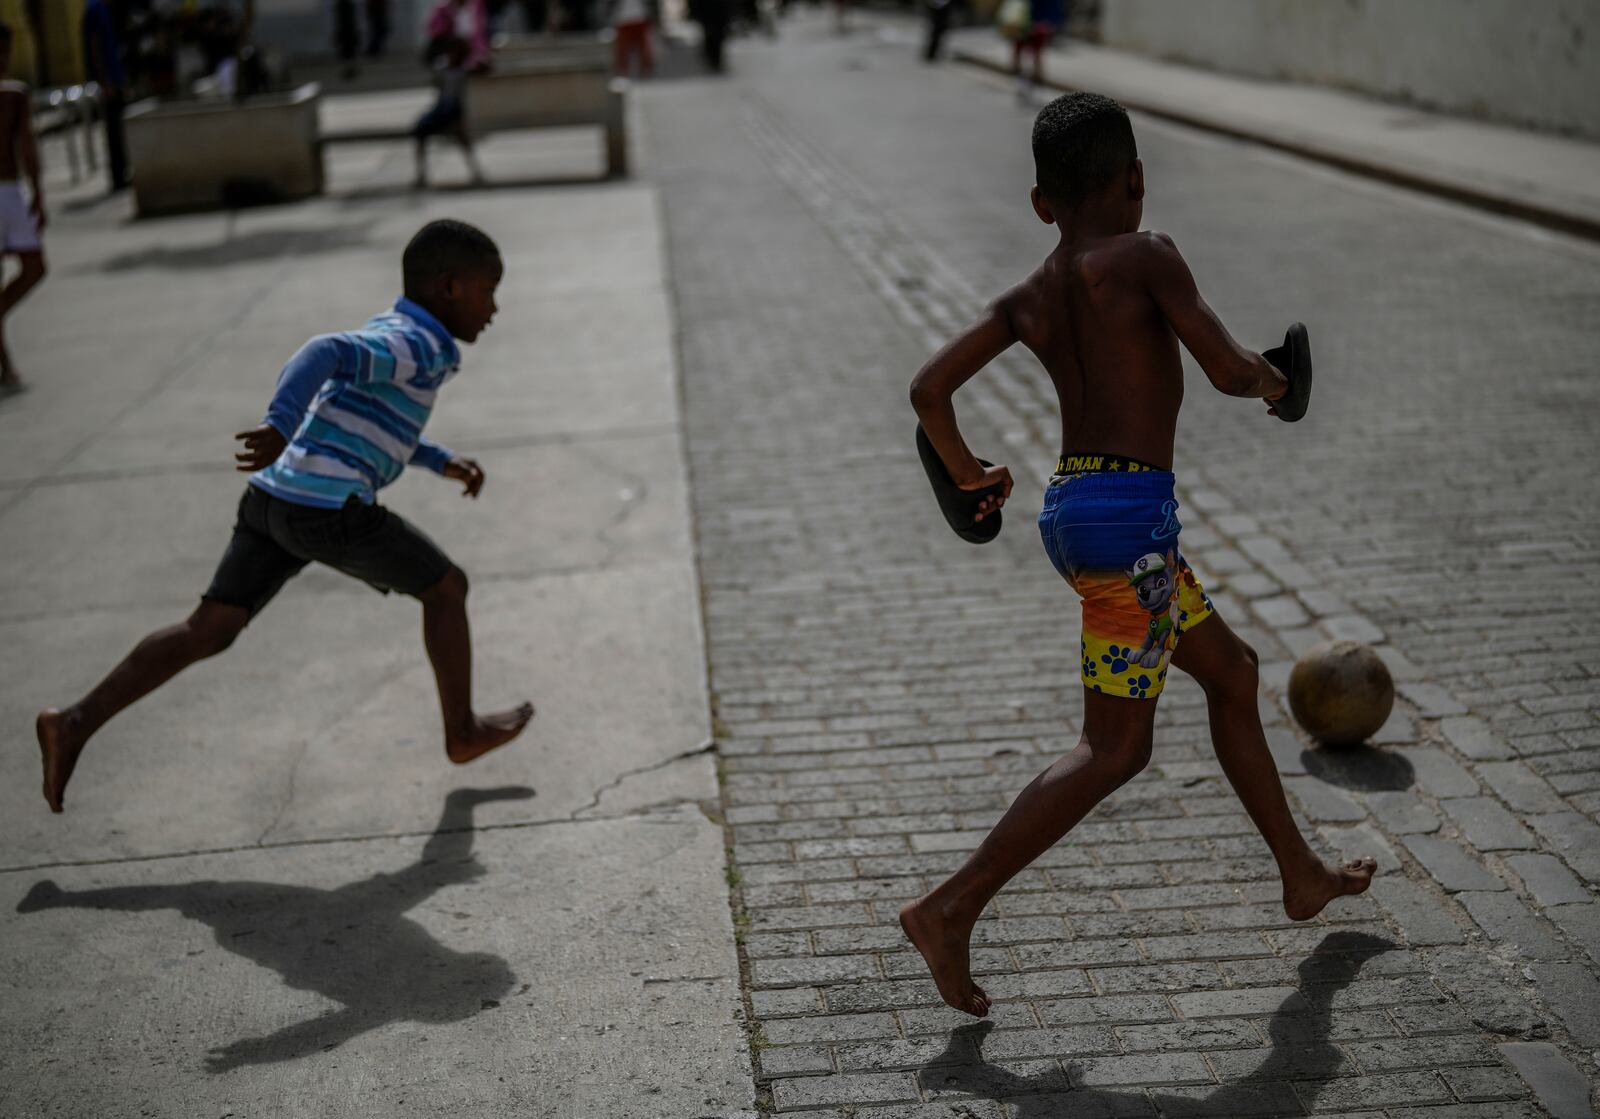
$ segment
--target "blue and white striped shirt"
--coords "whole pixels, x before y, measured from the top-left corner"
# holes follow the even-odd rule
[[[442,473],[454,453],[422,436],[440,385],[457,372],[461,353],[447,330],[433,315],[410,299],[400,298],[391,311],[374,316],[361,330],[321,335],[309,340],[283,369],[264,420],[287,438],[288,446],[274,463],[250,476],[250,484],[291,503],[328,508],[341,508],[351,496],[371,505],[378,490],[396,480],[409,462]]]

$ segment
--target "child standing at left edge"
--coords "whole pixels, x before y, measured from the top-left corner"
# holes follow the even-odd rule
[[[38,149],[32,128],[30,99],[27,85],[8,77],[14,36],[10,26],[0,21],[0,256],[17,256],[22,271],[0,290],[0,396],[14,394],[25,387],[4,344],[4,323],[12,308],[43,279],[46,269],[40,236],[46,222]],[[31,197],[24,198],[22,178],[27,176]]]
[[[359,330],[312,337],[285,366],[263,423],[237,436],[245,446],[235,457],[241,471],[251,472],[230,541],[206,593],[187,620],[149,634],[88,694],[68,707],[42,710],[36,721],[45,797],[52,811],[62,813],[64,791],[85,744],[108,720],[188,667],[228,648],[262,607],[310,561],[321,562],[387,593],[397,590],[422,602],[424,641],[442,705],[445,754],[455,764],[469,762],[517,737],[534,714],[529,702],[495,714],[478,715],[471,704],[471,649],[464,574],[423,532],[376,502],[377,491],[396,480],[410,462],[462,483],[466,496],[477,497],[485,479],[480,465],[422,436],[440,386],[459,369],[459,342],[474,342],[498,310],[493,296],[504,270],[497,246],[484,232],[463,222],[446,220],[426,224],[407,245],[402,262],[404,296]]]

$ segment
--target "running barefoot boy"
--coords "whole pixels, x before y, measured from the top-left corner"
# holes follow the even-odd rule
[[[35,724],[43,763],[43,793],[53,812],[62,812],[64,790],[87,740],[111,718],[191,664],[227,649],[256,613],[308,562],[319,561],[388,593],[395,590],[421,600],[425,647],[435,675],[442,709],[445,751],[452,763],[467,763],[517,737],[534,713],[528,702],[497,714],[477,715],[471,705],[471,649],[466,609],[467,579],[431,539],[375,499],[412,462],[463,484],[465,495],[476,498],[486,477],[478,464],[422,436],[440,386],[459,369],[458,341],[474,342],[498,310],[493,296],[504,269],[496,244],[482,231],[461,221],[441,220],[424,226],[406,247],[403,259],[404,296],[357,331],[321,335],[308,341],[283,369],[263,424],[236,436],[244,445],[235,460],[251,477],[240,503],[232,539],[199,606],[184,622],[149,634],[90,693],[69,707],[41,711]]]
[[[1081,741],[1029,783],[965,864],[948,880],[900,912],[901,926],[922,955],[948,1005],[977,1016],[987,1015],[991,1002],[969,973],[969,939],[976,919],[1001,888],[1150,761],[1156,703],[1171,663],[1193,676],[1206,693],[1213,746],[1222,768],[1278,862],[1287,916],[1309,920],[1334,898],[1366,890],[1376,865],[1370,858],[1335,867],[1319,859],[1296,829],[1258,718],[1256,654],[1215,613],[1181,554],[1171,462],[1184,381],[1178,346],[1187,347],[1216,389],[1232,396],[1270,401],[1285,394],[1287,381],[1267,360],[1237,344],[1205,302],[1172,239],[1158,232],[1139,232],[1145,183],[1130,123],[1121,106],[1102,96],[1075,92],[1042,109],[1031,133],[1037,180],[1031,202],[1041,221],[1059,226],[1059,244],[1036,271],[993,303],[977,322],[939,351],[915,377],[910,396],[922,425],[957,485],[968,491],[1002,483],[999,495],[980,504],[977,520],[1003,505],[1013,482],[1006,466],[983,467],[962,441],[951,395],[1000,353],[1019,340],[1039,358],[1055,384],[1062,413],[1061,460],[1046,492],[1039,525],[1050,561],[1084,601],[1081,648],[1086,710]]]
[[[40,176],[40,160],[31,121],[31,105],[27,85],[8,77],[14,36],[10,26],[0,21],[0,258],[16,255],[21,267],[20,273],[0,290],[0,396],[16,393],[25,387],[4,344],[4,323],[12,308],[42,280],[46,271],[40,236],[47,220]],[[30,194],[24,197],[22,176],[28,179]]]

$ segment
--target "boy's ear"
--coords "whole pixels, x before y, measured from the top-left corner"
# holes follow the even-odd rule
[[[1038,185],[1033,185],[1030,194],[1030,198],[1034,211],[1040,220],[1046,224],[1055,224],[1056,219],[1049,201],[1043,194]]]
[[[1130,166],[1128,183],[1129,189],[1129,196],[1131,201],[1142,201],[1145,196],[1145,183],[1142,159],[1136,158]]]

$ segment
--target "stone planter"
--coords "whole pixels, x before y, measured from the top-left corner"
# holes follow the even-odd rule
[[[320,87],[313,82],[291,91],[235,100],[141,101],[129,107],[124,118],[137,208],[141,216],[295,200],[322,192],[323,172],[318,140]]]

